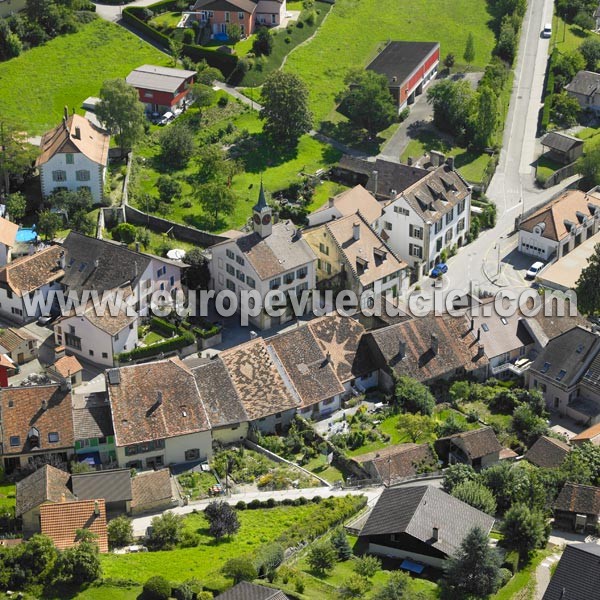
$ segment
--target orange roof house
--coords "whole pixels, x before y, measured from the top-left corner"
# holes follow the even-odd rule
[[[57,548],[62,550],[76,546],[78,542],[77,537],[77,531],[85,529],[97,535],[96,541],[101,552],[108,552],[107,525],[105,503],[104,499],[70,502],[63,502],[52,504],[45,504],[40,506],[41,533],[51,538]]]

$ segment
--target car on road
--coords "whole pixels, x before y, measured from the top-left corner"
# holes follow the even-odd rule
[[[552,27],[550,23],[546,23],[542,31],[542,37],[546,38],[550,38],[552,34]]]
[[[432,269],[431,273],[431,277],[435,278],[439,278],[440,277],[448,271],[448,267],[447,264],[443,263],[439,263]]]
[[[169,112],[166,112],[158,122],[159,127],[160,126],[164,126],[171,122],[175,117],[175,116],[172,112],[168,111]]]
[[[540,261],[538,261],[531,265],[531,266],[527,271],[525,275],[526,280],[527,279],[535,279],[535,278],[542,269],[544,267],[544,263]]]

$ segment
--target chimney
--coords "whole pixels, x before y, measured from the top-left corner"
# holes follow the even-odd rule
[[[354,222],[353,225],[353,239],[355,240],[359,240],[360,238],[360,223],[358,222]]]
[[[64,120],[66,121],[68,119],[69,115],[68,110],[68,108],[65,104],[64,109]]]
[[[404,359],[404,358],[406,354],[406,342],[405,342],[401,340],[399,343],[399,351],[398,355],[400,360]]]
[[[373,192],[376,196],[377,195],[378,189],[378,171],[373,169],[372,173],[373,185]]]
[[[473,331],[474,329],[474,320],[472,317],[470,320],[470,327],[469,331]]]
[[[477,358],[482,358],[484,355],[484,346],[483,344],[479,344],[478,347]]]
[[[481,330],[478,326],[476,338],[477,342],[479,342],[481,337]]]
[[[326,364],[332,363],[331,362],[331,355],[330,351],[327,351],[326,356]]]
[[[437,355],[439,348],[439,344],[438,337],[436,334],[432,334],[431,337],[431,349],[435,356],[436,355]]]
[[[55,361],[65,356],[65,347],[61,345],[55,347],[54,352],[54,357]]]
[[[98,258],[97,257],[94,261],[94,267],[96,270],[99,266],[99,262],[100,262]]]
[[[41,405],[41,407],[42,411],[46,411],[48,406],[47,401],[46,399],[43,399]]]
[[[94,502],[94,514],[96,517],[100,516],[100,510],[99,503],[96,499]]]
[[[75,127],[75,131],[74,138],[77,139],[81,139],[81,131],[79,126]]]
[[[328,207],[330,208],[334,206],[334,199],[333,197],[329,197],[328,202]]]
[[[258,336],[256,332],[254,331],[250,331],[250,339],[253,340],[257,338]]]
[[[159,406],[161,405],[163,400],[163,396],[162,391],[158,391],[157,394],[157,398],[156,402],[157,406]]]
[[[64,250],[60,252],[59,257],[59,265],[60,269],[64,270],[65,268],[65,254]]]
[[[439,541],[439,528],[434,526],[432,530],[432,540],[435,542]]]
[[[412,156],[408,156],[407,159],[407,164],[408,166],[412,166],[413,164],[413,158]]]
[[[140,243],[141,242],[137,241],[135,243],[135,248],[136,252],[140,252]]]
[[[450,170],[454,171],[455,170],[455,166],[454,157],[449,157],[446,159],[446,163],[450,169]]]

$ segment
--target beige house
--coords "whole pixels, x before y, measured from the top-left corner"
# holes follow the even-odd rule
[[[179,498],[172,480],[169,470],[165,468],[155,471],[148,471],[135,474],[131,480],[132,499],[130,503],[131,514],[134,515],[146,512],[156,512],[165,510],[177,505],[179,501]]]
[[[12,361],[20,365],[29,362],[37,357],[39,340],[22,328],[6,328],[0,335],[0,352],[9,356]]]
[[[0,217],[0,267],[5,266],[11,259],[12,248],[15,246],[17,232],[19,228],[17,224],[12,222],[5,218]]]
[[[46,371],[49,376],[61,383],[65,383],[74,387],[82,384],[83,367],[76,357],[71,355],[66,355],[64,346],[58,346],[55,350],[55,362],[47,367]]]
[[[368,223],[373,225],[382,213],[382,204],[368,191],[360,184],[333,197],[329,198],[328,202],[307,216],[308,226],[309,228],[326,223],[333,220],[355,214],[360,211]]]

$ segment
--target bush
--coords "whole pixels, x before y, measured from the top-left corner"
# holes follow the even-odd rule
[[[505,568],[501,568],[500,571],[500,581],[501,579],[500,587],[502,587],[506,585],[512,577],[512,573],[509,569]]]
[[[245,501],[241,500],[236,503],[235,508],[238,510],[245,510],[247,507],[247,505]]]
[[[151,327],[162,336],[169,337],[176,335],[178,331],[177,327],[173,324],[161,318],[157,317],[152,317],[150,321]]]
[[[284,39],[284,41],[286,44],[290,44],[292,40],[291,39],[289,36],[287,36]]]
[[[321,575],[325,574],[332,570],[335,564],[337,556],[336,550],[330,542],[322,542],[311,545],[307,555],[307,562],[314,571]]]
[[[126,516],[120,516],[109,521],[107,528],[108,534],[108,540],[111,547],[122,547],[131,544],[133,540],[133,529],[131,521]]]
[[[230,558],[225,564],[222,569],[222,573],[227,577],[233,579],[235,585],[236,584],[242,581],[251,581],[257,578],[258,574],[252,560],[248,557],[240,556],[241,557]]]
[[[133,224],[129,223],[120,223],[111,232],[114,239],[123,243],[130,244],[134,242],[136,238],[136,228]]]
[[[183,529],[183,518],[179,515],[169,512],[165,512],[162,516],[153,518],[151,522],[151,531],[146,540],[148,546],[154,550],[171,550],[180,542]]]
[[[296,22],[296,26],[298,29],[302,29],[304,27],[304,23],[302,21],[298,21]]]
[[[227,106],[229,101],[229,97],[225,95],[223,96],[221,96],[217,102],[218,106],[222,108],[226,107]]]
[[[355,572],[361,576],[368,578],[372,577],[380,570],[382,565],[381,561],[378,557],[371,555],[366,555],[356,559],[353,566]]]
[[[171,584],[163,577],[158,575],[150,578],[143,584],[143,596],[144,600],[168,600],[171,595]]]
[[[133,360],[157,355],[157,354],[170,352],[191,345],[196,341],[194,336],[190,331],[186,331],[179,335],[163,342],[146,347],[140,347],[128,352],[125,352],[118,355],[118,360],[121,362],[127,362]]]
[[[187,44],[191,44],[194,42],[195,34],[194,36],[194,31],[191,29],[187,28],[184,30],[183,37],[183,43]]]

